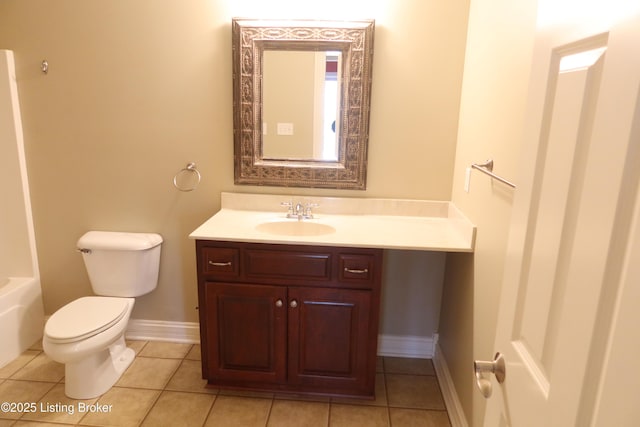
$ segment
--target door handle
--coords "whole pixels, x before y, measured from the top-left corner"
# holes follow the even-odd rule
[[[485,398],[489,398],[492,393],[492,384],[490,378],[490,374],[494,374],[498,382],[500,383],[504,382],[506,374],[504,358],[502,354],[498,352],[495,356],[493,361],[482,361],[478,360],[474,361],[474,368],[476,379],[476,384],[482,394]]]

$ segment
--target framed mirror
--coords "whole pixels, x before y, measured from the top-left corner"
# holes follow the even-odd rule
[[[366,179],[374,26],[374,20],[356,21],[311,21],[289,20],[283,21],[234,18],[232,22],[234,126],[234,172],[236,184],[348,189],[366,189]]]

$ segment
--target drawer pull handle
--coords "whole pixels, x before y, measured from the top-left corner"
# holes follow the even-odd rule
[[[278,308],[283,306],[283,301],[281,299],[277,299],[279,300],[276,300],[275,304],[276,308],[277,306]]]
[[[368,273],[368,269],[367,268],[363,269],[350,269],[346,267],[344,269],[345,272],[355,274],[364,274]]]
[[[209,264],[216,267],[221,267],[233,265],[231,261],[224,262],[220,262],[208,261]]]
[[[295,299],[290,302],[290,307],[295,308],[298,306],[298,302]]]

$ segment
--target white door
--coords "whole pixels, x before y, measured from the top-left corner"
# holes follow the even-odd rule
[[[558,22],[541,22],[536,38],[525,132],[524,155],[514,203],[494,351],[504,354],[506,377],[501,385],[492,377],[493,393],[488,402],[484,426],[505,426],[640,426],[640,272],[639,189],[640,167],[640,7],[636,1],[627,0],[625,13],[611,13],[616,2],[580,2],[574,12]],[[602,12],[592,22],[582,8],[602,3]],[[559,8],[567,0],[554,2]],[[578,24],[569,22],[578,15]]]

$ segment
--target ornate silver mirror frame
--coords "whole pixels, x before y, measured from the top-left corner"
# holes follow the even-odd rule
[[[347,189],[366,189],[366,178],[374,28],[374,21],[311,21],[289,20],[283,21],[243,19],[232,20],[234,125],[234,175],[236,184]],[[263,57],[265,50],[339,51],[342,55],[341,81],[337,161],[278,159],[263,158],[262,96],[263,80]]]

